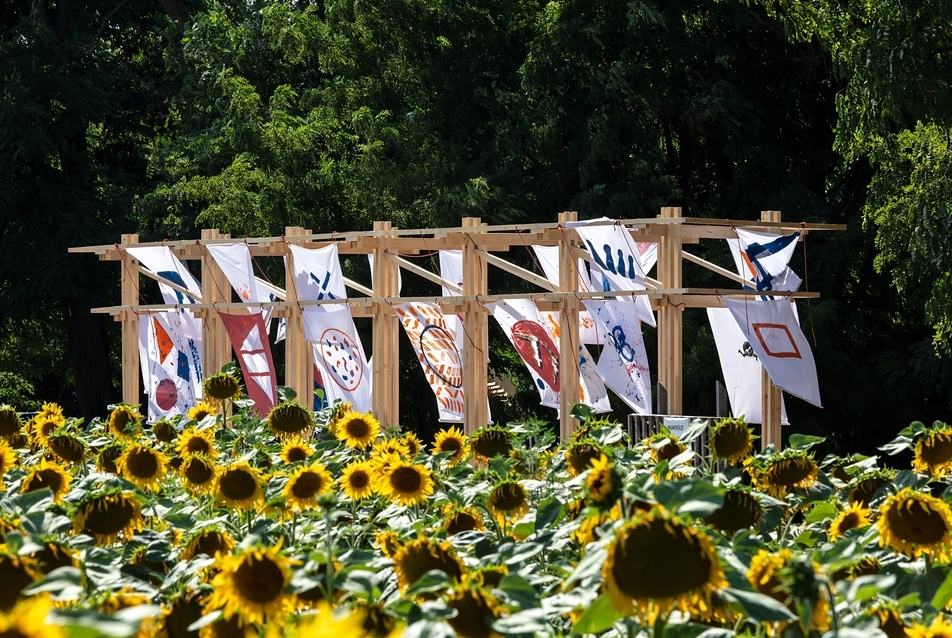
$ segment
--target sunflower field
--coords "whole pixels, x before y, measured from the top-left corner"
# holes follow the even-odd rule
[[[696,423],[679,439],[666,431],[642,441],[630,441],[625,427],[575,408],[582,424],[570,442],[558,443],[542,423],[486,426],[469,437],[450,426],[426,446],[414,434],[383,430],[374,418],[341,404],[314,414],[287,396],[264,420],[253,416],[230,380],[220,378],[205,389],[209,398],[183,417],[147,425],[135,406],[115,405],[108,419],[84,424],[50,403],[26,420],[11,406],[0,406],[0,531],[0,638],[121,637],[403,637],[642,636],[681,638],[744,636],[952,636],[952,496],[944,480],[952,468],[952,427],[914,423],[884,448],[884,458],[814,458],[815,437],[792,435],[788,449],[755,454],[751,429],[740,419]],[[709,454],[697,455],[690,445],[708,427]],[[912,453],[912,467],[889,468],[890,455]]]

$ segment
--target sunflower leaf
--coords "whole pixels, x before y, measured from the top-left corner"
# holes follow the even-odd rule
[[[442,590],[449,585],[449,576],[443,571],[434,569],[427,572],[414,582],[408,589],[405,595],[408,597],[413,597],[423,593],[428,593]]]
[[[535,523],[535,527],[534,531],[537,533],[545,529],[559,518],[563,510],[563,503],[556,497],[552,496],[541,503],[536,513]]]
[[[860,602],[868,600],[891,587],[896,581],[895,575],[865,575],[857,578],[851,583],[846,594],[846,599],[853,602]],[[949,579],[947,579],[939,589],[941,590]],[[940,609],[944,607],[937,607]]]
[[[729,588],[722,592],[728,598],[738,603],[750,618],[756,622],[787,621],[796,620],[796,616],[784,605],[770,597],[760,593]]]
[[[402,638],[455,638],[456,634],[449,625],[441,621],[437,622],[425,620],[409,624],[402,634]]]
[[[675,482],[666,482],[658,484],[654,489],[654,498],[669,510],[701,517],[709,515],[723,505],[724,497],[723,490],[707,481],[695,480],[688,479]]]
[[[518,612],[509,616],[501,618],[492,623],[493,630],[503,634],[533,634],[537,635],[549,633],[551,629],[547,611],[539,607]]]
[[[505,594],[506,598],[516,603],[520,608],[526,609],[540,606],[540,599],[539,594],[535,587],[524,578],[517,574],[507,574],[500,582],[497,589]]]
[[[611,599],[603,595],[597,598],[585,611],[574,626],[573,631],[574,634],[596,634],[607,630],[624,617],[624,615],[616,610],[613,605]]]
[[[827,439],[824,437],[800,434],[791,434],[789,441],[789,447],[795,449],[807,450],[811,447],[820,443],[821,443]]]
[[[713,628],[706,625],[691,623],[684,623],[682,624],[669,624],[665,626],[664,633],[664,638],[724,638],[736,636],[731,630],[721,628]]]
[[[563,585],[563,589],[567,589],[573,582],[584,580],[593,576],[599,573],[607,557],[607,550],[603,548],[598,548],[588,552],[582,558],[575,569]]]

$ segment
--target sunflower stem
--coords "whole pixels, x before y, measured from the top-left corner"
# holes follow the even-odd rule
[[[327,590],[326,597],[329,603],[333,601],[334,585],[334,572],[332,538],[332,530],[331,507],[324,507],[325,523],[325,537],[326,549],[325,553],[326,559],[326,580]]]
[[[666,617],[660,613],[654,623],[653,632],[653,638],[663,638],[666,624]]]

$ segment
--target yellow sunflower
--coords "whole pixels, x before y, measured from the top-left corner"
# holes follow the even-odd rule
[[[754,496],[744,489],[730,489],[725,492],[722,506],[703,519],[705,523],[720,531],[730,539],[739,529],[756,529],[762,517],[762,509],[760,504]]]
[[[19,638],[66,638],[67,634],[63,628],[58,625],[47,622],[47,618],[52,610],[53,604],[47,596],[35,596],[20,601],[4,614],[0,614],[0,637]]]
[[[778,552],[772,553],[766,550],[760,550],[757,555],[753,556],[747,575],[748,580],[755,590],[776,600],[787,607],[794,615],[798,615],[794,600],[784,587],[790,584],[784,582],[785,570],[795,556],[790,549],[782,549]],[[811,601],[813,607],[813,611],[808,628],[803,628],[800,620],[796,621],[804,633],[811,631],[825,632],[828,628],[830,621],[830,608],[826,598],[821,595],[819,588]],[[781,631],[789,623],[780,623]],[[819,566],[813,565],[813,572],[817,571]]]
[[[451,543],[444,541],[439,544],[424,537],[410,541],[400,547],[393,557],[394,566],[401,591],[405,591],[422,576],[432,570],[438,570],[444,572],[452,581],[460,581],[465,571],[463,563],[456,555]]]
[[[314,637],[341,638],[361,638],[372,635],[385,635],[383,634],[368,634],[365,628],[367,617],[367,611],[359,609],[346,611],[342,613],[334,608],[326,601],[322,600],[317,603],[317,609],[316,613],[303,618],[291,634],[291,638],[310,638]]]
[[[319,462],[315,462],[308,466],[301,466],[293,470],[288,477],[288,481],[283,490],[282,494],[288,504],[293,508],[300,511],[316,508],[318,497],[333,490],[334,481],[324,465]]]
[[[347,414],[353,410],[353,404],[349,401],[343,401],[337,400],[331,409],[331,412],[327,422],[327,427],[328,433],[335,437],[337,436],[336,431],[337,425],[346,413]]]
[[[83,441],[73,433],[65,431],[53,432],[47,439],[47,447],[54,455],[64,462],[80,464],[84,462],[86,454],[86,447]]]
[[[22,420],[16,410],[10,405],[0,405],[0,437],[10,437],[21,433],[23,426]]]
[[[811,455],[805,451],[792,448],[784,451],[769,461],[763,468],[755,469],[748,464],[754,485],[759,489],[777,498],[783,498],[789,489],[801,489],[809,487],[816,483],[818,472],[818,468]]]
[[[63,408],[54,402],[44,402],[42,405],[38,415],[47,416],[55,416],[64,417]]]
[[[178,437],[176,448],[180,456],[185,457],[191,454],[202,454],[210,458],[215,459],[218,453],[214,443],[214,433],[211,429],[200,430],[196,427],[192,426],[183,431]]]
[[[112,474],[118,474],[118,469],[116,465],[117,460],[125,449],[123,443],[115,442],[104,447],[98,454],[96,460],[96,467],[100,472]]]
[[[216,493],[218,501],[231,509],[254,510],[263,505],[265,501],[265,496],[261,486],[261,476],[260,471],[245,462],[235,462],[221,469],[216,482]]]
[[[168,443],[176,440],[178,433],[176,426],[168,420],[162,419],[152,424],[152,431],[156,440],[163,443]]]
[[[732,464],[736,464],[748,456],[752,450],[753,444],[753,436],[751,430],[743,418],[725,418],[715,423],[710,436],[709,443],[712,458],[716,461],[725,460]]]
[[[405,458],[410,456],[408,447],[401,439],[395,438],[390,438],[380,441],[376,441],[373,445],[373,455],[376,457],[386,457],[394,455]]]
[[[377,531],[374,540],[374,546],[381,550],[382,553],[389,558],[393,558],[403,545],[403,542],[397,533],[389,529]]]
[[[602,451],[598,444],[594,440],[588,439],[583,439],[569,444],[564,453],[567,468],[570,474],[574,477],[580,475],[592,467],[592,462],[598,459],[602,456]]]
[[[314,424],[311,412],[297,402],[284,402],[273,407],[268,416],[268,424],[274,436],[280,439],[291,436],[301,436],[309,434]]]
[[[219,469],[213,460],[202,454],[194,454],[185,458],[179,470],[180,475],[184,482],[186,489],[195,494],[211,492],[215,487]]]
[[[910,633],[912,628],[907,626],[902,617],[901,610],[895,605],[880,603],[870,609],[870,615],[874,616],[878,619],[880,629],[885,633],[888,638],[909,638],[915,634]],[[952,637],[952,632],[947,635]],[[928,633],[924,635],[933,635]]]
[[[915,448],[915,454],[912,464],[913,468],[916,472],[929,473],[935,478],[944,478],[952,469],[952,429],[942,424],[941,427],[931,430],[917,441]]]
[[[477,462],[484,463],[498,455],[508,459],[513,448],[508,431],[500,426],[489,425],[480,428],[474,432],[470,440],[470,449]]]
[[[829,526],[829,536],[831,539],[846,535],[849,530],[868,526],[870,523],[870,518],[871,514],[870,510],[857,503],[853,503],[848,505],[846,509],[839,513]]]
[[[289,584],[291,576],[290,567],[292,562],[280,552],[280,546],[274,546],[267,549],[259,547],[248,548],[235,555],[220,555],[214,566],[219,570],[212,581],[212,591],[206,603],[206,609],[221,609],[226,620],[238,616],[244,624],[262,623],[281,617],[293,608],[293,597],[283,592]]]
[[[208,527],[192,535],[185,544],[181,554],[182,560],[188,561],[199,555],[205,555],[211,557],[230,554],[236,543],[230,535],[213,527]]]
[[[469,507],[462,507],[455,505],[447,505],[443,511],[443,527],[450,536],[464,531],[479,530],[486,529],[481,514],[475,508]]]
[[[5,473],[17,464],[18,455],[6,442],[0,439],[0,480]]]
[[[38,415],[32,420],[31,439],[35,445],[39,445],[45,448],[49,448],[49,437],[53,432],[66,425],[66,419],[61,416],[42,416]]]
[[[415,464],[402,460],[395,460],[389,464],[385,471],[377,470],[382,473],[377,474],[375,488],[377,492],[403,505],[412,505],[425,502],[427,497],[433,494],[434,486],[430,470],[424,466]]]
[[[216,406],[209,402],[203,401],[199,401],[195,406],[190,409],[187,414],[187,418],[196,422],[201,422],[206,417],[216,415],[218,410]]]
[[[143,528],[143,519],[141,513],[141,504],[131,491],[98,495],[83,501],[73,517],[73,528],[75,533],[84,533],[95,537],[97,544],[106,545],[114,543],[121,537],[128,542],[136,532]]]
[[[20,556],[4,544],[0,544],[0,582],[4,583],[0,590],[0,612],[9,613],[14,608],[23,590],[42,577],[35,560],[25,556]]]
[[[446,620],[460,638],[501,638],[500,634],[492,630],[492,623],[500,617],[501,604],[487,589],[468,581],[453,586],[446,597],[446,605],[455,610],[456,615]]]
[[[909,488],[905,488],[892,495],[880,506],[877,524],[880,534],[880,545],[889,547],[899,553],[915,558],[924,554],[944,564],[952,558],[952,512],[947,504],[942,500]]]
[[[452,426],[448,429],[442,429],[436,433],[432,449],[432,454],[450,453],[448,460],[450,465],[455,465],[463,459],[466,453],[467,438],[458,427]]]
[[[70,566],[81,567],[77,559],[79,553],[58,541],[50,540],[46,540],[41,549],[30,554],[30,558],[36,561],[37,568],[42,574],[46,575],[60,567]]]
[[[114,408],[110,414],[108,422],[108,431],[115,437],[121,438],[133,436],[141,427],[143,417],[133,405],[121,404]]]
[[[205,379],[203,383],[203,394],[217,400],[221,401],[238,398],[241,393],[241,387],[239,381],[234,375],[224,372],[220,372]]]
[[[351,500],[360,500],[369,497],[373,492],[373,476],[370,462],[365,461],[353,461],[343,468],[339,482],[340,490]]]
[[[906,638],[952,638],[952,622],[949,622],[942,614],[938,614],[929,627],[914,622],[912,627],[904,629]],[[885,630],[886,624],[881,622],[881,628]],[[902,624],[900,617],[900,626]]]
[[[487,498],[487,506],[491,514],[500,524],[504,524],[508,521],[518,521],[529,511],[529,505],[526,490],[519,481],[509,480],[503,480],[495,486]]]
[[[314,449],[310,446],[308,442],[298,435],[294,435],[284,438],[279,456],[283,462],[288,464],[306,461],[314,452]]]
[[[168,470],[169,458],[157,450],[147,445],[133,443],[126,448],[116,461],[116,466],[120,474],[127,480],[131,482],[141,489],[154,491],[159,489],[159,483]]]
[[[601,508],[610,508],[620,495],[622,488],[622,478],[615,469],[611,462],[605,454],[601,454],[599,458],[590,462],[590,470],[585,483],[586,491],[590,500]]]
[[[645,623],[653,624],[657,616],[675,608],[685,612],[692,608],[711,606],[711,596],[713,591],[728,586],[710,538],[693,527],[686,525],[657,505],[648,512],[640,510],[635,512],[631,520],[621,527],[608,547],[608,556],[602,568],[603,588],[616,610],[627,615],[635,614]]]
[[[865,474],[859,477],[849,484],[848,489],[848,499],[849,503],[858,503],[865,507],[869,507],[875,495],[882,487],[891,482],[894,477],[894,473],[888,470],[878,470]]]
[[[68,468],[58,463],[42,459],[39,464],[31,468],[21,484],[21,492],[25,493],[31,491],[48,487],[53,493],[54,501],[60,501],[69,491],[69,487],[72,477]]]
[[[380,429],[380,422],[369,413],[363,413],[351,410],[345,413],[335,425],[335,434],[338,440],[353,448],[362,449],[373,444],[379,433]]]
[[[399,439],[404,445],[407,450],[408,456],[412,459],[419,453],[422,448],[422,443],[417,435],[412,432],[407,432]]]

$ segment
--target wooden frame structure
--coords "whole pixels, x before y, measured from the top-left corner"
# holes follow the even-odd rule
[[[564,327],[577,326],[582,299],[606,296],[603,292],[579,292],[577,258],[591,259],[568,222],[577,221],[576,212],[560,213],[558,223],[521,225],[487,226],[478,218],[463,218],[461,228],[399,230],[387,222],[375,222],[372,230],[317,235],[301,227],[287,227],[281,237],[243,238],[253,257],[285,257],[286,281],[293,282],[289,243],[315,249],[336,243],[340,254],[374,255],[372,288],[345,278],[345,285],[362,295],[347,299],[354,316],[373,318],[373,410],[383,426],[399,426],[399,320],[391,304],[409,302],[436,302],[446,311],[462,315],[466,336],[463,356],[465,397],[479,397],[464,402],[464,423],[467,433],[488,422],[485,389],[487,385],[488,311],[483,304],[504,299],[531,298],[541,309],[561,312],[560,355],[577,352],[579,332]],[[285,383],[301,397],[310,396],[313,385],[312,349],[305,339],[301,310],[306,305],[341,302],[337,300],[311,301],[298,300],[292,284],[285,290],[266,284],[280,301],[261,303],[232,302],[229,284],[204,245],[239,241],[210,228],[201,232],[201,239],[140,243],[137,235],[122,235],[120,244],[70,248],[70,253],[93,253],[103,260],[121,262],[121,305],[94,309],[93,313],[108,313],[122,324],[122,373],[123,401],[140,403],[138,315],[180,307],[171,304],[140,304],[139,274],[176,288],[174,284],[141,267],[127,251],[130,247],[166,245],[181,260],[201,260],[202,298],[189,306],[203,321],[204,368],[215,371],[231,359],[231,347],[217,311],[271,306],[274,316],[287,318]],[[667,394],[667,414],[682,414],[682,321],[684,308],[724,307],[723,297],[758,295],[750,291],[683,287],[682,266],[685,259],[739,284],[747,283],[739,275],[685,251],[683,246],[699,243],[701,239],[736,238],[736,227],[780,233],[846,229],[844,225],[783,223],[777,211],[763,211],[760,222],[683,218],[680,208],[662,208],[659,217],[621,220],[636,241],[658,243],[657,279],[646,279],[647,290],[611,293],[616,297],[647,295],[657,315],[658,353],[657,379]],[[559,286],[494,254],[532,245],[559,246],[560,281]],[[406,258],[429,255],[438,250],[462,250],[464,283],[461,289]],[[763,373],[763,444],[780,445],[780,392]],[[575,427],[570,408],[579,392],[579,366],[561,365],[561,436],[568,439]],[[398,285],[400,267],[457,292],[459,296],[399,297]],[[488,265],[496,266],[540,288],[536,293],[490,295],[488,289]],[[818,298],[817,292],[773,293],[796,298]]]

